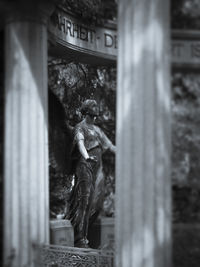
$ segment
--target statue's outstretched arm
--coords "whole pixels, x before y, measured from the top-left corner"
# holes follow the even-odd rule
[[[116,146],[114,145],[113,144],[111,141],[100,128],[97,128],[99,135],[99,137],[101,141],[102,147],[104,151],[109,150],[115,154],[116,152]]]
[[[109,150],[115,154],[116,152],[116,146],[111,143],[109,147]]]

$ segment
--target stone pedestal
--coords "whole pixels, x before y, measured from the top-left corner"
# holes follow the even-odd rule
[[[40,10],[35,3],[32,11],[21,6],[17,6],[7,13],[7,20],[5,28],[6,39],[5,44],[5,135],[4,180],[4,227],[5,231],[4,240],[4,264],[7,266],[17,267],[26,266],[32,267],[34,259],[33,247],[38,244],[49,242],[49,198],[48,155],[48,127],[47,60],[47,30],[46,26],[47,16]],[[31,1],[27,1],[28,6]]]
[[[171,200],[170,167],[170,77],[169,54],[170,50],[169,31],[169,1],[149,0],[120,0],[119,4],[118,17],[118,77],[117,100],[117,136],[116,181],[116,267],[169,267],[171,263]]]
[[[70,221],[68,220],[60,220],[56,219],[50,221],[50,243],[54,245],[60,245],[72,247],[74,246],[74,233],[73,228]]]
[[[114,236],[114,218],[102,217],[100,219],[95,222],[89,230],[89,237],[88,235],[89,240],[89,244],[91,248],[98,249],[114,250],[115,237]]]

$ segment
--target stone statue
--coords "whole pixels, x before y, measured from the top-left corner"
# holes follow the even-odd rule
[[[95,117],[98,116],[98,110],[96,100],[87,100],[82,104],[81,112],[84,116],[83,120],[75,126],[73,143],[72,156],[74,159],[74,166],[75,182],[69,202],[69,208],[70,212],[69,217],[74,228],[75,240],[75,246],[87,248],[88,244],[87,236],[88,232],[88,226],[98,214],[97,209],[95,210],[94,206],[97,202],[97,198],[103,200],[102,194],[98,194],[96,186],[103,176],[102,173],[102,153],[108,149],[115,153],[116,148],[108,138],[98,126],[94,125]]]
[[[86,100],[82,105],[81,112],[84,117],[84,119],[73,128],[66,123],[67,120],[62,105],[56,97],[50,92],[49,97],[49,156],[51,166],[60,174],[66,176],[74,176],[74,185],[72,189],[68,203],[68,210],[66,218],[69,218],[74,228],[75,240],[75,246],[79,247],[88,248],[88,243],[87,236],[88,232],[88,228],[97,217],[102,207],[104,198],[104,193],[102,189],[103,180],[102,161],[102,153],[108,149],[115,153],[115,147],[112,143],[98,126],[94,125],[95,119],[98,115],[98,107],[95,100]]]

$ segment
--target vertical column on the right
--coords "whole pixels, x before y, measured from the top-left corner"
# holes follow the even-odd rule
[[[170,123],[170,57],[170,48],[169,0],[164,1],[156,0],[119,0],[118,15],[118,76],[117,99],[117,134],[116,181],[116,267],[171,267],[171,196],[170,161],[171,134]]]

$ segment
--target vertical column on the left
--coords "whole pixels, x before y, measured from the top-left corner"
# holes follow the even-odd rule
[[[4,259],[4,265],[13,267],[30,266],[34,266],[34,257],[33,248],[35,244],[47,243],[49,240],[49,197],[48,174],[48,114],[47,67],[47,20],[50,9],[48,5],[47,6],[39,4],[39,1],[19,1],[18,5],[6,9],[5,38],[5,136],[4,159]]]

